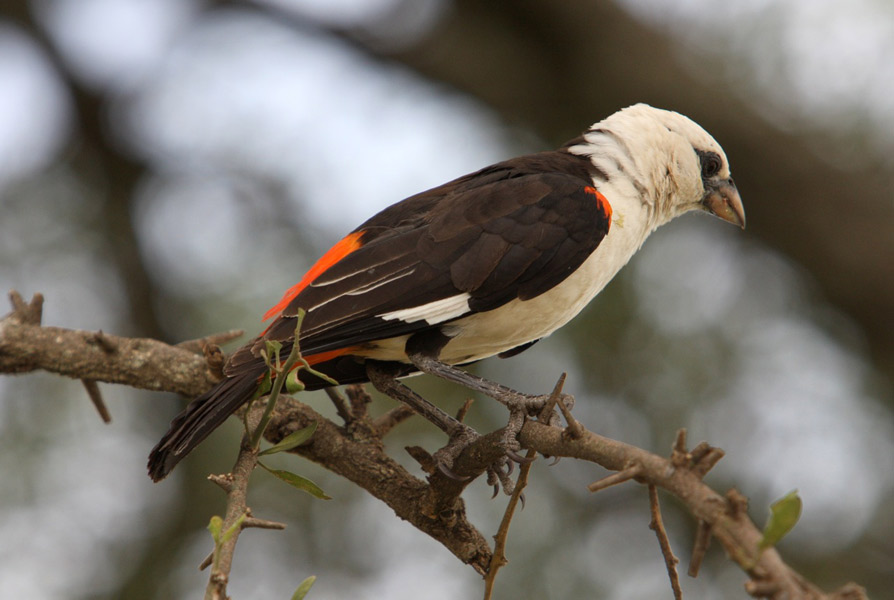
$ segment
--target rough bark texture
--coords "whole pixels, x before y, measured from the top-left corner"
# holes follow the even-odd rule
[[[147,338],[127,338],[106,334],[100,331],[92,332],[41,326],[33,320],[32,313],[13,312],[0,322],[0,373],[17,374],[40,370],[75,378],[122,384],[141,389],[172,392],[194,397],[211,387],[217,378],[203,356],[181,348]]]
[[[723,497],[702,482],[702,478],[721,455],[704,445],[689,453],[680,442],[669,460],[630,445],[588,432],[572,420],[572,425],[563,429],[528,420],[518,437],[523,446],[545,455],[590,461],[623,475],[611,484],[632,479],[661,488],[678,498],[692,515],[708,526],[730,557],[752,577],[749,590],[757,597],[792,600],[800,598],[814,600],[865,597],[861,588],[852,584],[827,595],[788,567],[775,549],[756,551],[761,533],[748,517],[744,497],[733,491]],[[351,418],[341,427],[295,399],[283,398],[265,436],[275,444],[291,433],[315,422],[318,429],[308,444],[292,450],[355,483],[392,508],[397,515],[436,540],[482,575],[487,571],[493,554],[485,538],[468,519],[460,493],[466,484],[437,471],[425,481],[416,478],[386,454],[374,420],[362,408],[363,402],[354,401]],[[197,395],[215,383],[205,359],[187,351],[152,340],[123,338],[39,325],[41,296],[26,304],[13,293],[14,311],[0,321],[0,373],[11,374],[42,370],[77,378]],[[501,430],[485,436],[461,453],[453,466],[456,474],[481,473],[493,460],[493,451],[501,437]]]

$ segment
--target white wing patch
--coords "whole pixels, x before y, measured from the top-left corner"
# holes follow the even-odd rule
[[[409,323],[425,320],[431,326],[463,315],[469,312],[469,301],[470,296],[467,292],[457,295],[431,302],[420,306],[388,312],[377,316],[385,320],[399,320]]]

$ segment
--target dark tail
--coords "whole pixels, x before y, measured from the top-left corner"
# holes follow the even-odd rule
[[[168,431],[150,453],[148,464],[149,476],[156,482],[167,476],[177,464],[240,407],[252,397],[258,386],[258,379],[262,373],[254,373],[249,371],[223,380],[210,390],[190,403],[172,422]]]

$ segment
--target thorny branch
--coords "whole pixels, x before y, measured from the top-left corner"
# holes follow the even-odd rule
[[[224,475],[210,475],[208,479],[221,487],[227,496],[226,512],[219,529],[223,533],[212,554],[203,564],[201,568],[212,567],[205,593],[205,600],[227,600],[226,590],[237,541],[242,530],[252,527],[270,529],[285,529],[285,524],[254,518],[247,504],[248,484],[252,473],[258,462],[259,450],[252,442],[250,432],[256,429],[260,420],[262,410],[250,410],[246,418],[247,428],[241,442],[240,449],[236,462],[231,472]]]
[[[664,458],[637,447],[594,434],[578,423],[572,431],[528,420],[518,436],[523,447],[552,457],[570,457],[593,462],[618,473],[596,483],[595,490],[632,480],[662,489],[678,498],[699,522],[700,540],[692,563],[700,562],[710,536],[719,541],[731,559],[740,565],[751,577],[745,588],[753,596],[773,599],[854,600],[865,598],[865,591],[853,583],[827,595],[790,568],[773,547],[755,557],[761,533],[747,515],[745,498],[733,490],[723,497],[701,481],[723,452],[702,444],[687,452],[683,435],[677,438],[671,458]],[[316,421],[317,430],[310,443],[291,450],[356,483],[391,507],[397,515],[438,541],[484,576],[491,564],[492,552],[483,535],[467,520],[461,494],[466,484],[435,471],[424,481],[412,475],[384,452],[381,435],[405,417],[401,412],[379,421],[368,416],[362,388],[349,389],[350,407],[336,392],[332,396],[345,423],[338,426],[306,405],[291,398],[282,398],[264,435],[273,444]],[[211,360],[190,350],[149,339],[134,339],[40,325],[40,296],[26,304],[16,292],[11,293],[13,311],[0,321],[0,373],[16,374],[42,370],[80,379],[197,396],[211,387],[219,376]],[[502,429],[483,436],[459,455],[452,468],[456,475],[481,474],[497,455]]]
[[[17,292],[10,292],[14,310],[0,321],[0,374],[18,374],[41,370],[74,378],[109,383],[118,383],[141,389],[172,392],[189,396],[196,396],[207,390],[218,380],[202,355],[152,339],[119,337],[99,331],[81,331],[40,325],[41,296],[37,294],[30,304],[25,304]]]

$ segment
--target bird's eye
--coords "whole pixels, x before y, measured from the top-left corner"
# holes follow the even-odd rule
[[[722,162],[719,156],[713,152],[698,152],[701,165],[702,177],[706,179],[716,176],[720,171],[722,167]]]

